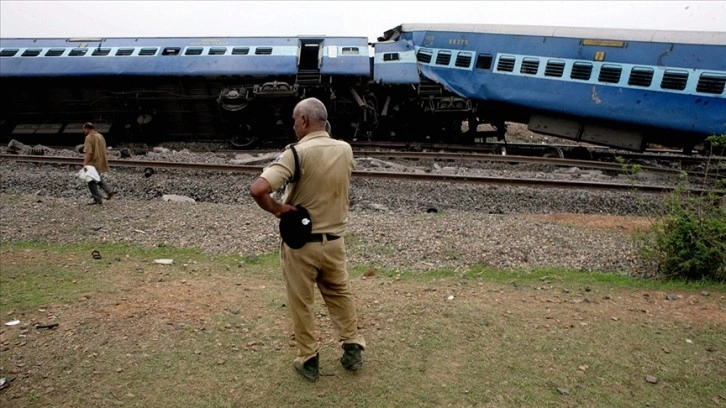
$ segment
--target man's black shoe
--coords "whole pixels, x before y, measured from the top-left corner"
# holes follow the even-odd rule
[[[296,361],[294,364],[295,369],[306,379],[312,382],[316,382],[319,377],[319,356],[317,353],[315,356],[309,359],[304,363],[300,363]]]
[[[340,359],[341,363],[346,370],[356,371],[363,367],[363,361],[361,355],[361,346],[357,344],[343,344],[344,353]]]

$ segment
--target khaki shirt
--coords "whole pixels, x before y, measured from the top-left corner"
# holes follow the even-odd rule
[[[85,137],[84,146],[84,154],[91,153],[91,158],[90,165],[94,166],[99,173],[103,173],[109,170],[107,155],[107,148],[104,136],[96,131],[92,131]]]
[[[261,175],[270,185],[273,192],[286,184],[284,203],[294,205],[301,205],[309,211],[313,226],[312,233],[326,233],[341,236],[346,232],[349,203],[349,190],[351,177],[355,164],[351,147],[347,142],[333,139],[325,131],[311,132],[294,145],[300,160],[300,179],[297,183],[288,182],[292,179],[295,169],[294,155],[290,149],[286,149],[273,163],[266,167]]]

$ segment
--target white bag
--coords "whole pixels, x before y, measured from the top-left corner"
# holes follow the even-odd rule
[[[77,174],[78,177],[87,182],[95,181],[100,183],[100,176],[94,166],[88,165],[82,168]]]

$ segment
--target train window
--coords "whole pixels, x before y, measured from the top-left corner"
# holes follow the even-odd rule
[[[522,64],[520,69],[520,73],[525,74],[536,75],[538,71],[539,63],[539,59],[530,57],[523,58]]]
[[[96,48],[98,49],[94,49],[92,53],[92,56],[106,56],[110,54],[111,49],[109,48]]]
[[[400,56],[399,53],[385,53],[383,56],[383,61],[396,61],[400,60]]]
[[[84,48],[72,48],[68,55],[71,56],[83,56],[87,53],[88,49]]]
[[[544,75],[547,77],[562,77],[564,73],[565,65],[565,61],[561,60],[548,60],[545,69]]]
[[[417,61],[423,63],[427,64],[431,62],[432,56],[433,55],[432,51],[428,50],[420,49],[417,53]]]
[[[723,93],[726,85],[726,75],[722,74],[714,73],[702,73],[699,79],[697,86],[697,92],[707,93],[714,94],[719,94]]]
[[[653,76],[653,69],[649,68],[641,67],[633,67],[630,73],[628,81],[628,85],[634,86],[649,87],[651,84]]]
[[[117,56],[129,56],[133,54],[134,50],[133,48],[119,48],[115,54]]]
[[[158,49],[156,48],[142,48],[139,52],[138,56],[152,56],[156,55]]]
[[[451,52],[449,51],[439,51],[437,55],[436,61],[436,65],[449,65],[449,63],[451,59]]]
[[[232,55],[248,55],[249,53],[249,48],[247,47],[236,47],[232,49]]]
[[[456,67],[469,68],[471,64],[472,58],[472,53],[468,52],[459,52],[456,57],[455,64]]]
[[[490,55],[484,54],[478,56],[476,64],[476,68],[481,69],[490,69],[492,65],[493,57]]]
[[[501,56],[498,61],[497,68],[498,71],[509,72],[513,72],[516,59],[512,56]]]
[[[602,65],[600,71],[598,78],[598,81],[608,83],[619,83],[622,71],[622,67],[617,65]]]
[[[185,55],[201,55],[203,51],[203,48],[199,47],[190,47],[185,50]]]
[[[20,50],[18,49],[2,49],[4,50],[0,51],[0,57],[11,57],[15,55]]]
[[[208,54],[209,55],[222,55],[226,54],[227,49],[225,48],[227,47],[213,47],[209,49]]]
[[[52,48],[47,51],[45,55],[47,57],[51,57],[60,56],[65,52],[65,48]]]
[[[29,57],[34,57],[39,55],[41,53],[42,49],[26,49],[21,55],[21,56],[26,57],[31,56]]]
[[[570,76],[571,79],[585,80],[589,80],[592,72],[593,66],[592,64],[583,62],[574,62],[572,70]]]
[[[688,72],[680,70],[666,70],[663,77],[661,84],[661,89],[681,90],[685,89],[688,78]]]
[[[181,47],[167,47],[163,49],[162,54],[163,55],[179,55],[181,49],[179,48]]]
[[[359,55],[360,53],[360,51],[358,47],[342,47],[342,49],[341,53],[344,55]]]
[[[270,47],[257,47],[255,51],[255,55],[271,55],[272,53],[272,48]]]

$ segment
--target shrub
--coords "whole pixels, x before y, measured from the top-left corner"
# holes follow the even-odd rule
[[[650,231],[653,239],[653,246],[644,245],[643,254],[647,259],[656,260],[659,273],[666,277],[690,280],[708,279],[721,282],[726,281],[726,209],[723,204],[722,189],[725,180],[718,177],[718,166],[714,166],[716,183],[714,189],[707,194],[697,195],[689,193],[687,189],[681,188],[674,191],[666,200],[665,214],[655,221]],[[726,135],[709,137],[712,147],[722,149],[726,142]]]

